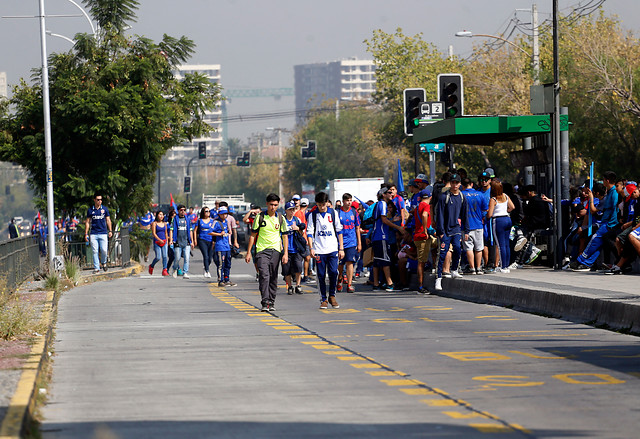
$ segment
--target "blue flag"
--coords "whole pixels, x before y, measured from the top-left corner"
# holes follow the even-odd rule
[[[397,168],[396,185],[398,192],[404,192],[405,190],[404,188],[403,177],[399,158],[397,161]]]

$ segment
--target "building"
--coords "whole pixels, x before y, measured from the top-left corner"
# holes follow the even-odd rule
[[[297,121],[301,122],[305,117],[306,110],[316,107],[327,101],[369,101],[375,89],[375,71],[376,67],[373,60],[359,60],[354,58],[344,60],[322,63],[304,64],[294,66],[295,93]]]
[[[6,72],[0,72],[0,97],[4,97],[7,98],[8,96],[8,91],[7,76]]]
[[[207,157],[214,158],[214,161],[218,161],[222,153],[223,140],[222,123],[222,112],[219,108],[214,111],[205,113],[205,119],[212,129],[208,136],[200,138],[194,138],[192,142],[186,142],[179,146],[172,148],[166,155],[164,159],[171,161],[187,161],[194,157],[198,157],[198,145],[202,142],[206,142]],[[174,72],[175,78],[182,79],[186,74],[195,73],[199,73],[204,75],[213,83],[220,83],[221,77],[221,64],[202,65],[198,65],[182,65]]]

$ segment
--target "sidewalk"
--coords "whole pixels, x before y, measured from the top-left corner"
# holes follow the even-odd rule
[[[434,276],[427,281],[429,290],[438,295],[481,303],[488,303],[512,308],[519,310],[596,326],[638,334],[640,334],[640,276],[632,274],[628,275],[606,275],[595,272],[556,271],[545,267],[526,267],[522,269],[513,270],[508,274],[465,275],[464,280],[442,279],[443,291],[433,292]]]

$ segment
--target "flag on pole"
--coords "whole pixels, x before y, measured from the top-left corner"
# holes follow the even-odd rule
[[[173,198],[172,193],[170,193],[170,204],[173,209],[173,210],[177,212],[177,206]]]
[[[400,159],[398,159],[397,162],[397,168],[396,185],[398,192],[404,192],[405,190],[404,188],[403,177],[400,163]]]

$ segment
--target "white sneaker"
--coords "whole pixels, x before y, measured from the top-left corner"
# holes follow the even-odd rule
[[[462,274],[457,271],[459,270],[454,270],[452,271],[451,272],[451,277],[455,279],[456,278],[463,278]]]
[[[189,277],[188,273],[185,272],[183,275],[184,280],[185,279],[189,279]]]
[[[207,278],[211,278],[211,276],[210,272],[206,271],[204,277]]]
[[[442,278],[436,278],[435,283],[435,290],[437,291],[441,291],[442,289]]]
[[[173,269],[172,270],[172,274],[171,274],[173,278],[177,278],[177,270]]]
[[[511,270],[512,269],[517,269],[519,268],[517,262],[512,263],[508,268]]]

